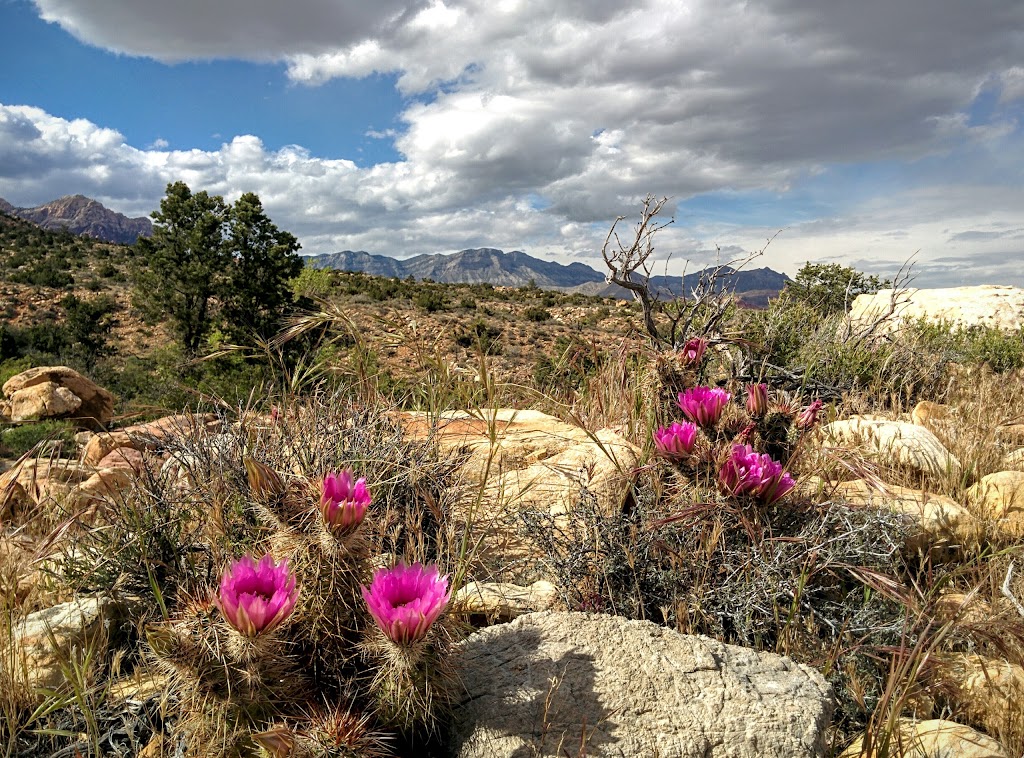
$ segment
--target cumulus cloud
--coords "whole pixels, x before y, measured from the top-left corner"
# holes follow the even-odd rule
[[[402,160],[361,168],[349,161],[321,159],[296,146],[269,151],[257,136],[229,135],[219,151],[136,149],[103,125],[61,120],[34,109],[3,108],[0,119],[0,195],[13,190],[45,200],[73,189],[146,211],[155,206],[166,182],[179,179],[228,196],[254,190],[313,253],[346,247],[400,255],[491,245],[594,261],[609,221],[632,211],[648,191],[682,200],[711,192],[787,194],[841,167],[864,162],[893,164],[912,177],[895,189],[904,205],[896,212],[891,194],[875,201],[868,191],[821,209],[820,218],[791,226],[773,246],[772,265],[792,271],[795,262],[834,254],[903,261],[917,247],[948,256],[956,245],[1006,245],[1006,238],[972,236],[1020,216],[1006,201],[1007,177],[1023,160],[1017,106],[1021,100],[1024,6],[1017,0],[979,0],[970,4],[917,0],[822,3],[817,0],[689,0],[434,0],[419,2],[338,3],[334,0],[182,2],[159,0],[34,0],[41,16],[94,46],[167,61],[223,57],[283,61],[293,82],[311,87],[333,78],[392,72],[409,102],[394,130],[367,132],[373,138],[392,140]],[[663,243],[680,256],[707,257],[717,244],[757,248],[776,230],[736,222],[698,223],[666,229]],[[993,110],[981,119],[971,108],[986,91],[995,91]],[[945,186],[953,169],[965,174],[969,192]]]
[[[90,0],[86,4],[75,0],[34,0],[40,16],[46,21],[57,24],[83,42],[116,52],[149,57],[168,62],[197,59],[236,58],[255,60],[276,60],[288,54],[321,52],[356,43],[395,26],[402,26],[405,19],[426,3],[401,0],[375,0],[371,2],[338,2],[334,0],[291,0],[285,3],[274,0],[173,0]]]

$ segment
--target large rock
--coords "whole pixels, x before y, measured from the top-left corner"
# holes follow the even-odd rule
[[[990,734],[999,735],[1008,731],[1020,731],[1020,709],[1024,701],[1024,667],[1003,660],[989,659],[975,654],[964,654],[940,662],[943,672],[943,678],[950,680],[957,705],[956,713],[964,720],[983,728]]]
[[[194,415],[183,414],[169,416],[150,422],[131,426],[109,432],[103,432],[93,435],[86,444],[82,458],[84,463],[97,466],[115,451],[124,448],[129,448],[141,451],[154,450],[163,446],[175,437],[189,437],[200,431],[207,432],[218,430],[223,426],[215,414]]]
[[[74,515],[80,523],[87,524],[101,513],[104,502],[119,498],[132,484],[137,474],[128,466],[114,466],[99,468],[70,459],[25,459],[0,476],[0,517],[17,521],[36,508],[45,508],[62,516]]]
[[[960,461],[949,452],[929,429],[915,424],[895,421],[860,418],[852,418],[833,422],[821,428],[821,434],[827,444],[855,449],[881,464],[902,466],[940,479],[948,474],[958,475],[961,469]]]
[[[10,404],[9,416],[12,421],[55,418],[66,418],[91,428],[100,428],[113,418],[114,396],[74,370],[65,366],[31,368],[10,378],[3,386],[3,391]]]
[[[908,549],[914,552],[942,554],[976,546],[981,538],[981,526],[968,510],[949,497],[928,492],[889,484],[880,487],[861,479],[836,484],[834,494],[852,504],[890,510],[910,516],[917,523],[917,531],[907,544]]]
[[[922,319],[935,323],[942,322],[961,327],[983,326],[1015,331],[1024,324],[1024,289],[1010,286],[983,285],[978,286],[935,289],[923,289],[909,288],[900,294],[896,311],[887,319],[886,326],[891,329]],[[855,325],[863,325],[872,323],[889,312],[893,290],[887,289],[876,293],[857,296],[852,304],[850,318]]]
[[[916,722],[904,719],[899,723],[899,727],[886,749],[865,750],[863,738],[859,738],[842,753],[840,758],[1010,758],[997,741],[967,726],[953,722],[939,719]]]
[[[1011,537],[1024,536],[1024,471],[1000,471],[985,476],[968,490],[966,494],[969,502],[974,510],[980,517],[993,519],[1001,531]]]
[[[460,644],[455,656],[466,692],[454,708],[450,754],[459,758],[505,758],[575,754],[619,756],[672,756],[676,758],[796,758],[823,755],[826,729],[833,708],[830,688],[818,671],[777,655],[723,644],[709,638],[683,635],[655,624],[596,614],[547,612],[523,616],[509,624],[486,628]]]
[[[463,496],[454,510],[455,518],[472,523],[472,540],[483,539],[473,574],[480,580],[511,580],[521,584],[544,578],[533,542],[523,533],[522,512],[540,513],[551,520],[555,531],[568,526],[583,498],[601,515],[610,515],[622,508],[640,462],[640,450],[617,433],[604,429],[591,433],[541,412],[506,409],[484,410],[478,415],[462,412],[447,413],[437,418],[413,411],[396,416],[409,438],[435,441],[444,453],[459,457]]]
[[[30,614],[23,620],[14,624],[12,631],[14,674],[16,680],[29,688],[59,688],[65,681],[60,664],[75,650],[81,652],[91,644],[100,646],[105,631],[104,620],[110,616],[116,606],[108,599],[96,596],[81,598]]]

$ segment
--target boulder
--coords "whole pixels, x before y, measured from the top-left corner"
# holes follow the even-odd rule
[[[912,410],[910,415],[912,423],[948,437],[954,433],[961,422],[959,411],[955,407],[928,401],[920,401]]]
[[[942,444],[934,434],[925,427],[910,423],[895,421],[854,418],[833,422],[823,427],[821,433],[826,445],[853,448],[883,464],[894,464],[939,478],[948,474],[959,475],[961,464]]]
[[[957,592],[943,592],[936,602],[936,611],[943,619],[955,619],[962,624],[978,624],[989,622],[993,617],[993,610],[990,604],[979,597],[977,593],[966,594]]]
[[[37,505],[48,500],[64,500],[70,492],[94,473],[92,467],[83,466],[77,460],[57,458],[53,459],[25,459],[0,476],[0,513],[6,512],[11,513],[21,507]]]
[[[579,755],[670,756],[677,758],[796,758],[822,755],[833,704],[831,689],[818,671],[778,655],[727,645],[706,637],[683,635],[652,623],[596,614],[546,612],[522,616],[509,624],[486,628],[459,644],[454,656],[466,692],[454,706],[448,755],[459,758],[512,758],[516,756],[563,756],[567,750]]]
[[[111,600],[101,596],[79,598],[29,615],[23,620],[14,624],[12,634],[16,680],[30,688],[60,688],[65,681],[60,666],[74,648],[80,651],[89,645],[100,643],[98,636],[106,632],[104,621],[115,608]]]
[[[1003,465],[1006,470],[1020,471],[1024,471],[1024,447],[1012,451],[1006,454],[1003,459]]]
[[[998,735],[1009,730],[1020,730],[1020,706],[1024,701],[1024,667],[1007,661],[986,658],[972,654],[963,654],[941,662],[942,677],[950,681],[957,705],[956,712],[963,720],[986,730],[989,734]]]
[[[864,737],[859,738],[840,754],[840,758],[1011,758],[995,740],[967,726],[953,722],[939,719],[916,722],[903,718],[887,749],[864,750]]]
[[[9,418],[13,421],[65,418],[73,420],[88,428],[100,428],[113,418],[114,396],[74,370],[65,366],[31,368],[10,378],[3,384],[3,391],[10,404]]]
[[[523,584],[543,577],[535,546],[523,532],[522,512],[537,513],[550,520],[555,530],[568,526],[574,513],[583,501],[602,515],[611,515],[622,508],[640,463],[640,450],[617,433],[604,429],[592,433],[540,412],[509,409],[483,409],[480,414],[453,411],[434,418],[425,413],[409,412],[396,415],[408,438],[435,442],[443,453],[458,457],[463,494],[454,509],[455,519],[470,522],[473,542],[482,539],[473,573],[481,580],[508,580]]]
[[[154,421],[127,427],[109,432],[102,432],[95,435],[88,440],[82,455],[83,462],[92,465],[98,465],[109,455],[116,450],[123,448],[132,448],[139,451],[155,450],[164,445],[174,437],[192,436],[198,431],[212,432],[220,429],[221,423],[215,414],[207,414],[199,415],[183,414],[168,416]]]
[[[1024,445],[1024,423],[1011,423],[997,426],[997,434],[1000,440],[1017,445]]]
[[[968,502],[979,517],[994,519],[1000,530],[1008,536],[1016,538],[1024,535],[1024,471],[1000,471],[985,476],[967,491]]]
[[[907,548],[913,552],[934,553],[938,551],[943,553],[977,545],[981,537],[981,526],[968,510],[950,498],[920,490],[887,484],[881,488],[865,480],[860,479],[836,484],[834,495],[852,504],[887,509],[904,514],[914,519],[917,525],[916,536],[907,542]]]
[[[527,587],[506,583],[469,582],[459,589],[454,598],[454,604],[465,612],[484,615],[493,621],[498,622],[508,621],[527,613],[553,609],[560,604],[557,590],[551,582],[540,580]]]
[[[966,328],[975,326],[992,327],[1012,331],[1020,329],[1024,321],[1024,289],[1011,286],[984,285],[978,286],[932,289],[909,288],[900,293],[896,310],[886,321],[886,329],[897,329],[901,325],[923,319],[935,323],[945,323]],[[858,295],[853,301],[849,318],[854,325],[867,325],[888,313],[894,290],[886,289],[873,294]]]

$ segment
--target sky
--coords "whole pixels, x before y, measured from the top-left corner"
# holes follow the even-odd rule
[[[766,266],[793,275],[806,261],[840,264],[891,277],[910,261],[914,287],[1024,283],[1024,3],[1019,0],[760,0],[374,0],[0,0],[0,197],[26,208],[79,192],[129,216],[149,215],[174,180],[233,200],[245,192],[257,192],[274,223],[299,237],[304,255],[355,249],[402,258],[486,246],[602,268],[601,246],[617,216],[628,234],[645,196],[666,197],[666,226],[654,240],[659,273],[681,273],[764,249],[748,267]]]

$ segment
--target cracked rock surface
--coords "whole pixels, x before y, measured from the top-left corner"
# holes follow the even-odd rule
[[[462,758],[514,758],[537,755],[668,756],[683,758],[795,758],[822,755],[832,707],[831,689],[819,672],[782,656],[724,644],[706,637],[682,635],[655,624],[599,614],[548,612],[525,615],[508,624],[487,628],[464,641],[456,655],[465,692],[455,704],[450,754]]]

